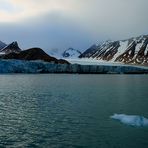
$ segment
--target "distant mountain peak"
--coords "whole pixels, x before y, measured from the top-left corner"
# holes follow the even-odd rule
[[[11,52],[17,53],[21,52],[21,50],[19,46],[18,45],[17,41],[15,41],[11,43],[6,46],[0,50],[0,52],[2,52],[6,54],[13,53]]]
[[[78,58],[81,54],[82,53],[78,50],[71,47],[69,48],[63,52],[62,56],[64,57],[62,58]]]

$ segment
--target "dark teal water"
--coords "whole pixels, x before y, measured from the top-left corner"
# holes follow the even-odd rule
[[[110,118],[114,113],[119,113],[134,115],[142,115],[148,118],[148,75],[69,75],[57,74],[29,75],[0,75],[0,147],[22,147],[65,148],[134,148],[148,148],[148,127],[134,127],[125,125]]]

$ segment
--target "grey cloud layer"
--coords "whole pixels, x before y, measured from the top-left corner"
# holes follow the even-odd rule
[[[146,0],[69,0],[69,9],[64,10],[45,11],[46,13],[39,15],[35,17],[29,17],[21,22],[9,23],[4,24],[0,23],[1,40],[8,42],[14,40],[18,40],[21,44],[24,49],[31,46],[39,46],[46,49],[55,48],[59,48],[63,49],[72,46],[79,49],[87,48],[90,45],[97,42],[108,39],[112,39],[114,40],[127,38],[133,36],[137,36],[143,34],[148,34],[147,25],[148,27],[148,9],[147,11],[148,1]]]

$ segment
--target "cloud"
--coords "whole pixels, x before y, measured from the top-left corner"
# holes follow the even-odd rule
[[[40,47],[47,51],[53,48],[57,48],[61,50],[65,50],[67,48],[72,47],[78,49],[83,49],[83,50],[90,46],[93,42],[92,38],[91,40],[91,35],[85,29],[79,28],[79,24],[72,19],[70,18],[65,17],[57,12],[55,12],[50,14],[41,16],[42,17],[34,17],[33,21],[31,20],[30,19],[30,23],[21,23],[23,22],[17,23],[13,23],[9,24],[5,23],[4,24],[0,24],[0,29],[2,41],[4,41],[7,43],[17,40],[23,49],[26,49],[30,47]],[[46,21],[44,20],[48,18]]]
[[[41,15],[55,11],[59,11],[59,12],[63,11],[67,11],[70,7],[69,8],[69,4],[72,4],[67,0],[41,0],[9,0],[3,1],[5,0],[0,0],[0,1],[2,4],[0,11],[0,16],[2,19],[0,21],[3,22],[12,22],[21,21],[28,18],[33,17],[39,16]],[[12,15],[12,13],[15,8],[16,11]]]
[[[0,9],[0,31],[4,33],[4,37],[7,41],[15,39],[18,40],[25,40],[23,46],[38,45],[47,49],[55,47],[67,48],[70,46],[76,46],[76,48],[87,48],[88,44],[92,44],[103,40],[110,39],[116,40],[117,39],[122,39],[143,34],[147,34],[148,18],[147,11],[148,1],[146,0],[0,0],[1,4]],[[14,34],[11,37],[10,34]]]

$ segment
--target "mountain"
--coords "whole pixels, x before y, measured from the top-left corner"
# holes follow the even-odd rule
[[[59,60],[55,58],[50,56],[43,51],[42,49],[38,48],[31,48],[29,49],[18,52],[12,52],[8,54],[1,55],[0,58],[3,59],[10,59],[23,60],[30,61],[37,60],[41,60],[47,62],[52,62],[58,64],[58,63],[63,64],[68,64],[70,63],[65,60],[59,59]]]
[[[148,63],[148,35],[142,35],[144,36],[134,37],[126,40],[112,41],[107,41],[101,44],[92,46],[80,55],[79,58],[89,58],[97,60],[112,62],[119,62],[129,64],[134,64],[147,65]]]
[[[50,56],[51,56],[55,57],[59,59],[60,58],[65,59],[78,58],[82,53],[78,50],[71,48],[66,49],[64,52],[63,52],[58,49],[52,49],[48,51],[50,52],[48,52]]]
[[[17,53],[21,52],[21,49],[19,47],[17,42],[15,42],[17,41],[13,42],[10,44],[9,44],[1,49],[0,52],[3,53],[7,54],[12,53]]]
[[[78,50],[71,48],[69,48],[63,52],[62,57],[65,58],[78,58],[81,54],[82,53]]]
[[[5,42],[0,41],[0,50],[7,46],[7,44],[3,43]]]

